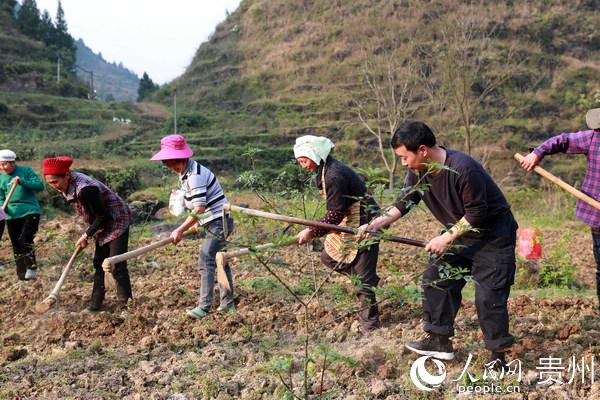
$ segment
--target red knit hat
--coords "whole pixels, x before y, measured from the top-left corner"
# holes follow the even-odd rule
[[[70,171],[69,167],[73,164],[73,159],[67,156],[63,157],[47,158],[42,161],[43,171],[43,175],[64,175]]]

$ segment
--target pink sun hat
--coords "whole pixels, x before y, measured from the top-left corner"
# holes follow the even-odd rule
[[[193,152],[186,142],[185,138],[181,135],[173,134],[174,135],[169,135],[161,139],[161,150],[152,157],[151,160],[158,160],[158,161],[174,159],[181,159],[190,158],[193,154]]]

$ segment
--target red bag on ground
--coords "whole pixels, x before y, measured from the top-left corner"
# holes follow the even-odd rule
[[[541,235],[540,231],[536,228],[531,228],[528,227],[524,228],[519,228],[517,231],[517,254],[522,257],[529,260],[536,260],[542,258]]]

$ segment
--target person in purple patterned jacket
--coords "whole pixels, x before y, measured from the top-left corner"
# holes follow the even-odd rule
[[[43,159],[43,172],[46,182],[55,189],[61,192],[66,201],[89,226],[75,245],[83,248],[87,247],[90,239],[94,239],[95,245],[93,264],[95,270],[92,293],[88,309],[93,312],[101,309],[105,294],[103,262],[106,258],[127,252],[128,247],[129,227],[132,222],[131,213],[126,203],[114,192],[101,182],[84,174],[69,170],[73,160],[67,156]],[[111,272],[116,284],[118,303],[119,308],[125,308],[128,301],[132,296],[132,289],[126,261],[115,264]]]
[[[587,172],[580,190],[596,200],[600,200],[600,107],[588,111],[586,119],[589,129],[572,133],[562,133],[547,140],[535,149],[521,161],[521,166],[529,171],[541,162],[544,156],[557,153],[576,154],[584,154],[587,159]],[[581,200],[577,202],[576,217],[591,227],[593,242],[593,252],[596,264],[596,290],[600,303],[600,210]]]

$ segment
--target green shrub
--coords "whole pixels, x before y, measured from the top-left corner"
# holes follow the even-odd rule
[[[564,33],[562,30],[566,25],[566,16],[563,14],[540,14],[532,22],[524,26],[524,34],[532,40],[539,42],[543,49],[548,52],[559,52],[564,50],[564,46],[557,43],[554,39]]]
[[[77,168],[76,171],[89,176],[97,180],[106,184],[106,172],[105,170],[101,170],[84,168]]]
[[[140,182],[136,169],[126,168],[119,170],[111,170],[107,171],[105,177],[107,186],[117,193],[123,198],[126,198],[140,187]]]
[[[575,288],[579,287],[576,281],[575,271],[576,267],[572,264],[569,253],[566,249],[568,244],[571,240],[571,232],[567,231],[562,236],[558,242],[553,247],[544,258],[541,263],[542,266],[539,273],[539,287]]]
[[[197,131],[201,129],[206,128],[210,126],[210,120],[203,115],[199,113],[184,113],[177,116],[177,123],[178,131],[184,133]],[[168,133],[172,133],[173,121],[173,116],[166,121],[164,131]]]
[[[539,286],[544,287],[573,288],[577,287],[575,272],[576,267],[566,260],[553,260],[551,259],[542,261],[542,267],[540,271],[540,281]]]

